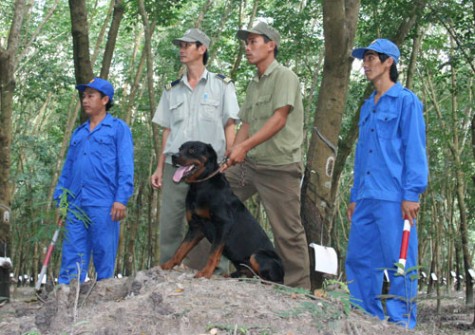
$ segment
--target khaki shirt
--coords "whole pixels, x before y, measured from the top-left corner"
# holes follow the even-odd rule
[[[200,141],[212,145],[218,156],[218,160],[223,159],[226,148],[226,141],[224,127],[229,119],[238,119],[239,108],[234,85],[231,81],[220,78],[215,73],[209,72],[205,69],[203,75],[193,90],[190,86],[186,74],[179,80],[173,83],[164,90],[152,121],[171,130],[164,151],[167,163],[171,163],[171,154],[178,152],[179,146],[188,141]]]
[[[241,108],[239,115],[240,119],[249,124],[249,136],[255,134],[273,114],[276,110],[287,105],[291,106],[285,127],[271,138],[257,146],[248,152],[247,157],[257,164],[272,165],[283,165],[301,161],[301,146],[303,139],[303,107],[299,81],[298,77],[289,69],[281,65],[275,60],[260,78],[257,76],[252,79],[248,86],[245,101]]]

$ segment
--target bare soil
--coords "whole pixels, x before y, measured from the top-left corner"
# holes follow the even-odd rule
[[[69,286],[62,285],[46,289],[37,295],[32,287],[16,288],[12,294],[11,302],[0,307],[0,334],[42,335],[51,334],[83,334],[106,335],[118,334],[189,335],[320,335],[339,335],[448,334],[453,335],[472,334],[473,308],[465,307],[464,298],[454,292],[442,302],[442,314],[436,315],[437,300],[421,296],[419,304],[419,317],[417,329],[412,331],[375,319],[349,307],[347,294],[336,285],[325,292],[320,291],[313,295],[283,286],[267,284],[257,280],[239,280],[215,276],[210,280],[193,278],[195,272],[181,268],[163,272],[159,267],[140,272],[134,278],[113,279],[83,284],[79,289],[74,282]]]

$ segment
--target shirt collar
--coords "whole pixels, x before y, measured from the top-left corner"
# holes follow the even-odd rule
[[[108,126],[112,126],[113,120],[113,116],[109,113],[107,111],[106,116],[102,121],[101,124]]]
[[[397,97],[403,89],[402,85],[398,82],[396,82],[392,87],[383,94],[383,96]],[[371,96],[373,99],[377,92],[375,91],[374,91]]]
[[[109,127],[112,126],[113,119],[112,115],[108,112],[106,112],[106,116],[105,117],[100,123],[98,126],[100,125],[109,126]],[[88,120],[78,127],[78,129],[86,127],[87,127],[88,130],[90,125],[90,121],[88,118]]]
[[[263,77],[268,76],[280,65],[278,61],[275,58],[273,61],[268,67],[264,73],[260,78],[258,74],[256,74],[256,76],[254,78],[255,81],[259,81],[259,79]]]
[[[385,94],[392,97],[397,97],[399,95],[403,88],[401,84],[398,82],[396,82]]]
[[[206,67],[205,68],[200,78],[199,82],[203,81],[207,81],[209,76],[209,73]],[[189,87],[190,86],[188,80],[186,72],[182,77],[181,80],[181,82],[185,84],[185,85]]]

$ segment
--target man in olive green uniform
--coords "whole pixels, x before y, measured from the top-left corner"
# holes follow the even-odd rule
[[[305,232],[300,219],[300,183],[302,175],[301,146],[303,139],[303,108],[299,80],[295,73],[278,63],[275,59],[280,41],[280,34],[273,28],[262,22],[250,30],[238,30],[237,37],[246,42],[246,56],[250,64],[256,65],[257,74],[248,85],[245,102],[241,107],[239,114],[242,123],[232,147],[227,153],[227,166],[237,165],[227,170],[226,175],[235,193],[241,200],[245,200],[257,192],[263,204],[270,222],[277,251],[284,263],[286,285],[310,289],[310,270],[308,248]]]
[[[239,109],[234,86],[230,79],[222,75],[209,72],[206,68],[210,38],[199,29],[189,29],[183,37],[173,40],[173,44],[177,45],[180,50],[180,62],[186,66],[186,72],[183,77],[167,85],[163,93],[152,121],[163,127],[162,144],[162,154],[159,158],[157,167],[151,178],[151,183],[154,188],[162,190],[159,223],[160,264],[166,262],[172,257],[182,240],[186,231],[185,210],[185,199],[189,186],[185,183],[177,184],[173,182],[172,177],[176,169],[172,164],[171,156],[178,151],[179,147],[186,141],[200,141],[211,144],[217,153],[219,161],[223,159],[225,151],[232,145],[235,135],[235,122]],[[186,264],[195,269],[201,269],[206,263],[210,247],[210,243],[205,239],[189,253]],[[220,264],[220,270],[226,273],[227,261],[223,260]]]

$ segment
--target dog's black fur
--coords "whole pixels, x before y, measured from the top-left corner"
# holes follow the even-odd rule
[[[181,263],[184,258],[188,253],[202,238],[206,237],[212,245],[208,261],[205,267],[194,276],[210,278],[219,262],[222,254],[226,256],[234,265],[237,271],[231,274],[231,277],[252,276],[252,272],[246,267],[249,267],[264,280],[283,284],[284,272],[282,263],[266,233],[244,205],[232,191],[230,186],[223,173],[217,172],[220,167],[217,161],[217,155],[211,145],[200,142],[195,141],[184,143],[176,154],[172,155],[172,161],[175,166],[180,166],[174,177],[175,182],[186,181],[190,186],[186,199],[186,215],[189,226],[186,236],[174,255],[170,260],[161,265],[162,269],[168,270]]]

